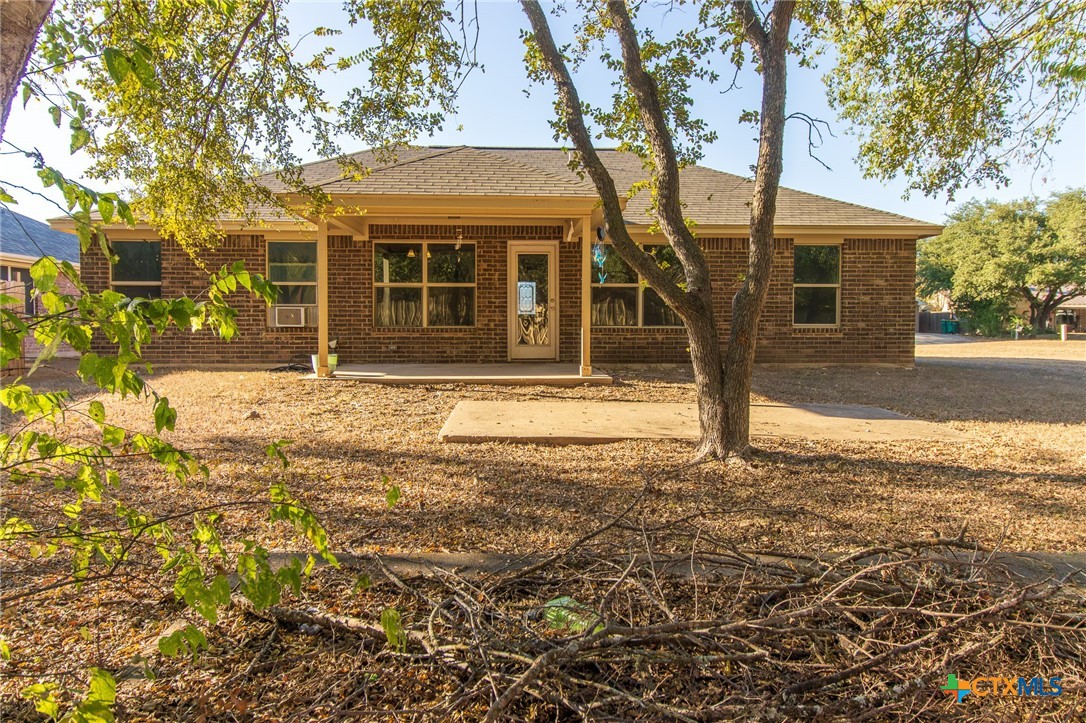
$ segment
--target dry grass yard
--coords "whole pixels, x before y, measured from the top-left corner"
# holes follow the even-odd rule
[[[291,490],[318,510],[339,551],[541,551],[567,545],[609,513],[624,507],[641,489],[644,475],[687,463],[693,451],[690,443],[634,441],[591,447],[514,446],[501,444],[454,445],[437,442],[437,432],[458,400],[556,399],[635,401],[694,401],[692,386],[685,371],[617,372],[615,386],[574,388],[425,386],[403,387],[306,380],[291,372],[162,370],[151,381],[179,410],[178,432],[170,437],[178,446],[200,450],[213,469],[208,483],[183,491],[185,502],[210,503],[260,493],[280,472],[265,463],[262,449],[270,441],[289,438],[292,466],[285,476]],[[902,443],[880,446],[759,441],[764,453],[751,471],[710,464],[662,476],[656,484],[647,514],[676,515],[705,506],[746,511],[718,519],[719,529],[738,544],[785,547],[797,551],[840,549],[877,536],[906,537],[956,533],[965,525],[978,540],[1020,550],[1086,550],[1086,341],[921,345],[916,369],[758,368],[755,385],[758,400],[870,404],[946,425],[969,434],[970,443]],[[132,472],[144,501],[165,511],[178,502],[177,489]],[[111,422],[135,429],[147,429],[151,414],[144,404],[107,402]],[[403,489],[401,504],[387,509],[383,477]]]
[[[684,468],[694,449],[690,443],[638,441],[588,447],[441,444],[435,435],[458,400],[549,400],[693,401],[692,385],[685,371],[618,371],[615,386],[590,388],[400,387],[305,380],[295,373],[161,369],[151,381],[179,410],[175,444],[199,451],[212,467],[208,481],[182,489],[140,463],[121,464],[124,498],[158,514],[265,494],[269,483],[280,478],[319,514],[337,551],[359,554],[462,552],[536,554],[560,551],[620,513],[643,492],[647,475],[654,483],[624,523],[602,533],[591,545],[629,555],[635,540],[654,538],[654,551],[681,553],[693,544],[690,534],[651,533],[699,512],[692,534],[723,549],[757,549],[812,556],[854,550],[876,543],[966,534],[984,546],[1055,552],[1086,550],[1086,340],[1002,342],[920,346],[916,369],[758,368],[755,387],[758,400],[874,404],[968,433],[966,443],[826,444],[765,441],[752,469],[714,463]],[[470,685],[440,666],[407,666],[403,659],[367,653],[376,643],[338,632],[315,634],[230,613],[211,631],[212,649],[196,664],[156,658],[154,642],[169,620],[193,616],[159,593],[152,598],[133,578],[118,586],[106,585],[78,604],[68,589],[4,610],[3,635],[34,651],[4,677],[0,705],[22,716],[28,713],[14,693],[36,676],[98,664],[118,672],[140,656],[153,660],[156,682],[134,676],[120,685],[124,718],[321,719],[337,712],[391,719],[479,718],[493,690],[480,679]],[[583,570],[547,581],[547,592],[627,606],[630,620],[652,599],[645,621],[711,615],[741,596],[643,578],[641,604],[624,592],[616,601]],[[426,629],[427,593],[383,579],[368,594],[350,591],[358,571],[320,569],[304,590],[300,606],[374,621],[388,604],[415,611],[414,626]],[[528,686],[527,701],[513,708],[522,719],[555,719],[545,702],[567,696],[564,710],[594,710],[583,696],[593,689],[610,711],[654,719],[683,716],[675,701],[698,705],[681,686],[686,674],[662,663],[639,675],[657,676],[660,705],[627,701],[613,688],[563,689],[560,676],[547,693]],[[948,661],[971,659],[984,649],[990,674],[1010,673],[1016,665],[1059,665],[1082,702],[1081,652],[1059,658],[1059,645],[986,646],[967,636],[952,643],[961,650],[924,648],[927,658],[903,659],[898,674],[933,681]],[[748,675],[745,695],[727,703],[735,682],[696,689],[729,717],[808,718],[814,708],[750,709],[773,675],[798,680],[826,672],[813,661],[792,661]],[[1052,720],[1071,720],[1083,710],[1062,698],[1032,709],[1007,700],[984,710],[948,707],[934,684],[924,684],[921,703],[908,703],[917,719],[1042,713]],[[282,549],[305,550],[304,544],[264,521],[262,512],[228,511],[226,532]],[[147,428],[151,415],[145,403],[106,401],[110,422],[133,429]],[[288,471],[267,463],[262,447],[277,439],[290,439]],[[509,652],[468,666],[510,665],[503,687],[528,665]],[[887,681],[883,673],[841,689],[837,704]],[[495,634],[501,621],[473,619],[463,650],[474,650],[471,635]],[[38,562],[6,556],[8,586]],[[465,605],[484,594],[454,576],[440,583],[457,587]],[[402,488],[402,498],[392,510],[386,502],[384,478]],[[54,370],[37,382],[42,388],[64,386],[69,378]],[[19,496],[5,497],[4,517],[22,510]],[[987,605],[997,596],[980,590],[966,604]],[[845,650],[843,662],[824,665],[852,666],[856,653]],[[905,625],[899,642],[922,635]],[[892,701],[870,710],[899,714]],[[909,585],[924,596],[923,574]]]

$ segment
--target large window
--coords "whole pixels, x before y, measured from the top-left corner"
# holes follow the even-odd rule
[[[278,288],[276,303],[286,305],[316,305],[316,287],[317,273],[316,244],[312,242],[268,242],[268,277]]]
[[[794,245],[794,272],[793,287],[794,301],[793,324],[799,326],[836,326],[839,322],[840,290],[840,245],[800,245]]]
[[[317,247],[315,242],[303,241],[269,241],[267,246],[268,278],[278,287],[275,305],[271,311],[270,318],[273,326],[312,326],[316,324],[317,304]],[[301,309],[279,308],[281,307],[305,307]]]
[[[376,243],[374,250],[375,323],[377,327],[468,327],[475,325],[476,289],[476,250],[474,244],[463,242],[416,242],[412,243]]]
[[[592,289],[591,324],[595,327],[682,327],[681,319],[620,257],[611,245],[598,244],[593,247],[592,258]],[[664,244],[644,245],[644,250],[656,259],[658,265],[680,285],[685,281],[682,268],[671,246]]]
[[[111,246],[117,259],[112,268],[112,289],[131,298],[161,298],[161,242],[156,240],[125,241],[112,241]]]

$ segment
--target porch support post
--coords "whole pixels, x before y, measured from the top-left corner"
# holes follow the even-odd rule
[[[586,377],[592,376],[591,355],[591,281],[592,269],[591,265],[592,237],[591,217],[587,216],[582,219],[581,252],[581,320],[580,375]]]
[[[328,221],[322,220],[317,223],[317,290],[318,322],[318,353],[317,377],[330,377],[328,360],[329,348],[329,289],[328,270],[329,264],[328,235]]]

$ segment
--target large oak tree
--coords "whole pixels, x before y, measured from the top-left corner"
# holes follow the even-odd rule
[[[1060,304],[1086,295],[1086,191],[1079,189],[1054,194],[1045,204],[1031,198],[1010,202],[968,202],[954,212],[944,233],[920,244],[918,267],[918,290],[927,295],[944,292],[958,305],[982,304],[1010,309],[1019,302],[1029,308],[1029,321],[1035,333],[1044,332],[1053,312]]]

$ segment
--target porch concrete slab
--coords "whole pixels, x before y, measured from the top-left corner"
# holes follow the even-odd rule
[[[698,439],[697,408],[695,404],[670,403],[583,401],[460,401],[439,432],[440,441],[457,443],[506,442],[558,444],[598,444],[630,439]],[[912,418],[881,408],[855,405],[821,404],[804,405],[754,404],[751,411],[752,436],[837,441],[883,442],[912,440],[959,441],[967,439],[966,435],[945,426]]]
[[[405,363],[401,364],[348,364],[339,366],[332,376],[333,380],[391,384],[438,384],[451,383],[466,384],[572,386],[585,384],[608,385],[613,381],[611,376],[594,368],[591,376],[580,376],[580,366],[573,364],[547,363],[441,364]],[[317,378],[311,374],[306,378]]]

